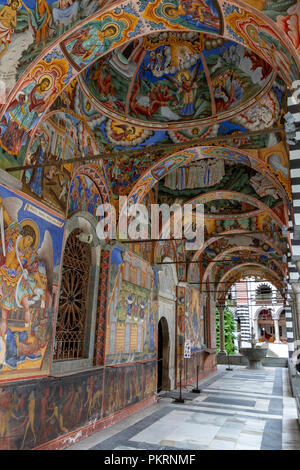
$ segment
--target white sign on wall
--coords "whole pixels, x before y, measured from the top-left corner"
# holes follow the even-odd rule
[[[184,358],[191,358],[191,344],[190,340],[186,340],[185,342],[184,349]]]

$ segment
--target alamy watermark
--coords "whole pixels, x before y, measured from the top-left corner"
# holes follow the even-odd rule
[[[147,205],[138,203],[129,205],[127,197],[121,195],[119,199],[118,219],[114,205],[108,204],[100,204],[97,209],[96,215],[99,219],[96,229],[97,235],[100,240],[119,240],[124,241],[128,240],[139,241],[157,240],[186,239],[185,249],[189,250],[197,250],[201,248],[204,242],[204,204],[174,204],[170,206],[167,204],[155,204]]]

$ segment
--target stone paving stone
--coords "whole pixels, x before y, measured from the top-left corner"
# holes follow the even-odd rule
[[[203,401],[205,402],[216,403],[234,405],[241,406],[254,407],[255,405],[255,400],[248,400],[233,398],[229,399],[231,398],[208,397]]]
[[[153,407],[154,411],[129,424],[126,429],[119,423],[115,426],[116,432],[108,431],[109,437],[105,439],[105,431],[101,433],[102,439],[97,445],[93,439],[89,448],[94,449],[118,449],[123,451],[136,449],[143,450],[259,450],[300,450],[300,436],[295,405],[295,400],[291,395],[289,386],[287,370],[283,369],[266,369],[261,373],[253,373],[241,367],[229,373],[222,372],[209,379],[200,383],[201,395],[197,396],[181,405],[173,404],[169,398],[163,398]],[[193,395],[187,392],[186,396]]]

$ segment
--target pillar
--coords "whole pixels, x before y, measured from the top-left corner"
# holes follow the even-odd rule
[[[280,339],[279,326],[279,319],[277,318],[275,319],[274,319],[275,335],[275,343],[280,343]]]
[[[219,315],[219,326],[220,344],[220,348],[219,355],[227,355],[225,348],[225,335],[224,316],[225,306],[221,306],[223,307],[218,307]]]
[[[258,342],[258,318],[254,318],[253,321],[253,329],[255,336],[256,341]]]
[[[298,282],[295,282],[291,283],[292,288],[295,295],[295,313],[296,319],[295,317],[297,328],[295,328],[295,340],[300,340],[300,283]]]
[[[297,330],[296,318],[295,305],[295,296],[292,290],[289,285],[290,290],[288,294],[287,303],[285,306],[286,328],[288,345],[289,349],[289,357],[293,356],[294,350],[294,337],[296,341],[296,335],[295,331]]]

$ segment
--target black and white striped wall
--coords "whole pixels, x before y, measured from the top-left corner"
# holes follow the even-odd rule
[[[294,352],[294,330],[293,326],[292,309],[291,307],[288,303],[285,308],[286,325],[287,333],[288,350],[289,358],[291,358]]]
[[[296,265],[296,261],[300,261],[300,133],[299,130],[296,134],[296,140],[294,145],[290,144],[289,147],[290,169],[294,216],[294,222],[290,216],[289,224],[292,248],[291,259],[288,263],[289,279],[290,284],[300,282],[299,277],[299,273]],[[295,321],[293,321],[293,316],[297,313],[292,311],[292,305],[288,302],[285,308],[286,315],[287,337],[289,349],[289,357],[291,357],[294,351],[294,341],[296,338],[294,331]],[[296,125],[300,126],[300,106],[290,91],[288,98],[288,112],[292,114]],[[289,285],[289,292],[294,296],[291,288]]]

